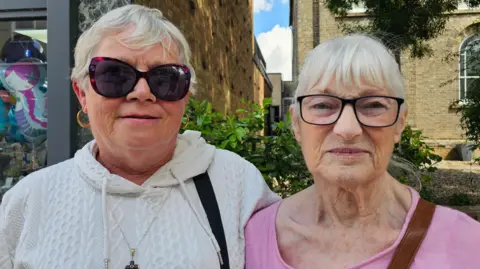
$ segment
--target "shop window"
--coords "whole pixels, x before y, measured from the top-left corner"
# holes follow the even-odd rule
[[[46,21],[0,21],[0,196],[20,179],[28,174],[45,166],[47,151],[46,147],[47,133],[47,39]]]

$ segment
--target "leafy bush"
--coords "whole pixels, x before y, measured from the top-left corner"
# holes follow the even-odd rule
[[[433,149],[424,142],[425,138],[420,130],[413,130],[410,126],[406,126],[406,127],[402,134],[401,140],[395,149],[394,154],[405,159],[412,163],[415,167],[419,168],[421,172],[431,172],[435,171],[435,167],[433,165],[441,161],[443,159],[438,155],[434,154]]]
[[[274,123],[272,128],[275,133],[275,136],[263,136],[262,132],[264,128],[264,117],[272,100],[266,99],[263,105],[247,104],[248,109],[236,111],[235,115],[223,115],[213,111],[212,105],[205,101],[198,101],[191,99],[183,122],[187,124],[184,129],[196,130],[202,132],[204,138],[210,143],[220,148],[229,150],[238,154],[254,164],[262,173],[266,181],[273,190],[283,197],[289,196],[310,186],[313,182],[312,178],[306,167],[300,146],[290,129],[291,123],[288,116],[286,122]],[[395,152],[399,156],[414,164],[412,168],[425,172],[432,172],[435,168],[431,165],[441,160],[440,156],[433,154],[433,150],[424,143],[422,133],[407,127]],[[396,170],[398,174],[393,175],[401,181],[406,181],[410,175],[402,170]],[[429,190],[422,190],[422,194],[428,199]],[[426,175],[422,175],[422,181],[432,180]]]
[[[461,101],[458,107],[461,114],[461,126],[466,132],[466,138],[473,143],[472,150],[480,147],[480,80],[477,79],[472,81],[468,86],[468,89],[466,99]]]
[[[245,104],[249,109],[238,109],[234,115],[223,115],[214,111],[211,104],[205,101],[198,101],[191,99],[183,122],[187,125],[181,130],[196,130],[201,132],[206,141],[214,145],[218,148],[229,150],[238,154],[254,164],[262,173],[266,181],[275,192],[284,197],[297,192],[311,185],[312,181],[304,163],[301,149],[289,128],[289,123],[281,122],[274,124],[273,129],[275,136],[264,136],[262,133],[264,129],[264,119],[272,99],[265,99],[263,106],[255,104]]]
[[[452,206],[465,206],[472,205],[472,201],[471,203],[470,198],[467,194],[461,193],[459,194],[453,194],[450,198],[449,205]]]
[[[402,134],[400,142],[395,146],[393,161],[398,157],[408,161],[406,165],[406,169],[393,169],[389,171],[396,179],[405,184],[411,185],[411,180],[419,180],[421,184],[420,195],[424,200],[432,201],[434,196],[432,190],[426,188],[424,183],[428,183],[432,180],[430,173],[435,171],[437,169],[434,165],[442,160],[441,156],[434,154],[433,149],[424,142],[425,138],[420,130],[414,130],[409,126],[407,126]]]

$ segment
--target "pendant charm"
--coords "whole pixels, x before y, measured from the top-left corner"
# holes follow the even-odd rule
[[[134,260],[135,254],[135,249],[131,249],[131,256],[132,258],[129,265],[126,266],[125,269],[140,269],[139,265],[137,263],[136,265]]]
[[[131,263],[124,268],[126,269],[138,269],[140,268],[139,265],[135,264],[135,263],[133,260],[129,262]]]

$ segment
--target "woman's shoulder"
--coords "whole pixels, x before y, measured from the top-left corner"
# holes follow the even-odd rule
[[[57,180],[61,180],[65,181],[66,175],[72,175],[73,164],[73,160],[69,159],[60,163],[50,166],[41,169],[37,171],[31,173],[16,183],[11,189],[7,191],[3,197],[2,202],[2,206],[10,205],[17,203],[22,203],[27,199],[33,198],[37,196],[41,196],[41,192],[46,184],[55,184]]]
[[[263,233],[266,229],[275,228],[276,217],[281,201],[278,201],[264,208],[253,214],[247,223],[245,231],[247,237],[247,234],[252,235]]]
[[[436,212],[434,216],[433,223],[437,225],[450,231],[450,236],[453,241],[464,244],[473,244],[478,247],[480,247],[480,222],[474,219],[470,216],[463,212],[459,210],[444,206],[437,206]]]
[[[260,253],[255,250],[266,250],[266,248],[274,248],[274,246],[269,246],[265,245],[272,242],[276,242],[276,216],[281,202],[279,201],[267,207],[266,207],[252,215],[247,224],[245,228],[245,233],[246,247],[250,250],[249,253]]]
[[[250,168],[254,168],[253,164],[248,161],[247,160],[236,153],[231,151],[217,148],[216,147],[213,160],[213,164],[222,164],[227,165],[225,164],[233,165],[239,167]]]
[[[212,181],[216,178],[222,181],[226,181],[230,184],[239,187],[242,185],[255,182],[254,186],[258,187],[257,184],[264,183],[263,177],[261,173],[256,166],[247,160],[239,155],[233,152],[226,150],[220,149],[216,149],[214,155],[213,159],[208,169],[209,174],[213,177]]]
[[[238,201],[237,203],[241,205],[243,214],[242,221],[246,222],[252,213],[256,212],[260,209],[267,207],[280,199],[274,192],[270,190],[261,172],[251,163],[237,154],[226,150],[216,149],[214,158],[208,169],[208,172],[214,187],[220,190],[218,194],[219,198],[228,201]]]
[[[432,222],[432,225],[443,227],[452,227],[452,225],[455,227],[469,228],[473,231],[480,233],[480,222],[477,221],[470,216],[463,212],[454,208],[449,207],[440,205],[437,205]],[[456,229],[449,229],[452,231],[457,231],[461,232],[464,230]]]
[[[452,266],[448,268],[478,268],[478,252],[480,245],[480,223],[461,211],[445,206],[437,206],[429,229],[421,252],[426,255],[441,261]]]

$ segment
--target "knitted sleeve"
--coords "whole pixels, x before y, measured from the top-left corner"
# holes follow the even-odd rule
[[[245,227],[248,221],[253,214],[258,211],[275,203],[281,199],[277,194],[270,190],[263,176],[259,170],[252,164],[245,161],[245,172],[243,178],[240,182],[242,197],[241,198],[242,202],[241,221],[241,227]]]

